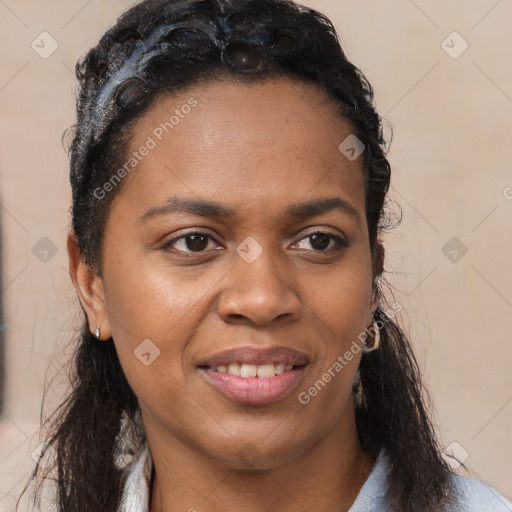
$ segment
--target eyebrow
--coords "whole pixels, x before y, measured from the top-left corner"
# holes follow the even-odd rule
[[[315,200],[290,206],[286,211],[286,216],[294,218],[304,218],[318,216],[334,210],[338,210],[345,214],[353,216],[359,224],[360,220],[360,216],[356,208],[347,201],[338,197]]]
[[[146,212],[139,218],[139,222],[144,223],[157,216],[179,213],[187,213],[200,216],[215,218],[227,218],[235,216],[235,211],[213,201],[186,199],[172,196],[167,199],[167,204],[152,208]]]
[[[231,218],[236,216],[235,210],[226,207],[214,201],[189,199],[172,196],[167,199],[166,205],[153,207],[144,213],[139,219],[139,223],[144,223],[158,216],[180,213],[185,213],[212,218]],[[338,197],[313,200],[303,203],[299,203],[292,205],[285,210],[285,217],[299,219],[317,216],[336,210],[354,217],[359,224],[360,216],[357,210],[347,201]]]

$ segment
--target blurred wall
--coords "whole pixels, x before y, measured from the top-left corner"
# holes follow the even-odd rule
[[[512,344],[509,336],[512,331],[512,146],[510,142],[512,114],[512,2],[491,0],[398,0],[394,2],[343,0],[308,0],[306,4],[326,13],[335,23],[348,56],[363,70],[375,89],[377,107],[393,127],[393,142],[389,156],[393,170],[391,198],[403,208],[403,221],[399,227],[385,236],[387,278],[406,312],[402,321],[410,334],[433,399],[440,436],[448,452],[464,458],[471,472],[462,474],[494,485],[501,492],[512,499],[511,427],[512,423]],[[60,136],[74,121],[74,64],[132,2],[120,0],[49,0],[45,2],[4,0],[0,2],[0,151],[1,291],[0,370],[1,395],[0,434],[0,512],[10,512],[33,464],[31,455],[39,443],[37,432],[44,381],[66,382],[58,362],[66,360],[65,346],[79,321],[78,306],[68,277],[65,245],[69,202],[67,157]]]

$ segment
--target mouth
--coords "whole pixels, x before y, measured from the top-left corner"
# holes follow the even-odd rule
[[[266,349],[258,349],[250,347],[242,347],[237,349],[223,352],[215,355],[202,362],[198,368],[209,384],[227,398],[240,403],[258,405],[273,403],[283,398],[299,385],[309,361],[305,355],[295,350],[284,347],[274,347]]]

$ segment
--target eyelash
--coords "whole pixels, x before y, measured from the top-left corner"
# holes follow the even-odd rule
[[[202,235],[207,237],[211,240],[215,240],[212,236],[207,233],[202,232],[198,231],[192,231],[171,240],[167,242],[163,245],[162,249],[167,250],[172,249],[172,245],[181,240],[185,240],[188,237],[192,235]],[[185,251],[177,250],[178,253],[187,254],[205,254],[207,251]]]
[[[329,254],[334,250],[339,251],[350,246],[347,240],[331,232],[320,229],[316,229],[300,239],[295,243],[299,243],[304,240],[308,239],[317,234],[327,235],[332,240],[335,242],[335,246],[330,247],[324,250],[314,249],[307,251],[318,253]],[[181,240],[183,240],[192,235],[202,235],[207,237],[211,240],[215,240],[212,236],[207,233],[196,231],[191,231],[193,232],[186,233],[165,243],[162,248],[167,251],[171,249],[174,244]],[[186,251],[178,250],[176,251],[182,254],[193,255],[207,254],[210,251]]]
[[[305,249],[310,252],[321,254],[330,254],[333,252],[338,252],[345,248],[349,247],[347,240],[329,231],[323,230],[319,228],[310,232],[305,236],[303,237],[297,242],[294,245],[308,239],[317,234],[326,235],[335,244],[325,249],[310,249],[312,250]]]

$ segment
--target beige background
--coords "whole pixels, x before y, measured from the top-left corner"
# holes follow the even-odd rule
[[[512,329],[512,146],[510,142],[512,113],[512,0],[398,0],[394,2],[311,0],[304,3],[327,13],[336,24],[348,56],[365,72],[375,89],[378,109],[394,127],[394,140],[390,154],[393,172],[391,197],[403,206],[403,224],[386,237],[388,277],[406,311],[403,320],[410,333],[436,407],[436,418],[444,447],[456,441],[468,454],[469,477],[490,483],[512,499],[512,449],[510,438],[512,411],[511,333]],[[0,426],[0,512],[10,511],[32,465],[30,454],[39,443],[37,433],[43,384],[59,370],[55,351],[60,353],[77,321],[77,307],[67,274],[65,244],[69,200],[67,158],[61,143],[61,133],[74,122],[74,63],[131,2],[120,0],[50,0],[46,1],[0,0],[0,171],[1,175],[0,206],[2,241],[3,364],[5,371]],[[45,30],[60,46],[45,60],[31,48],[31,42]],[[58,251],[44,263],[33,253],[33,246],[51,248],[46,236]],[[442,249],[453,236],[459,245]],[[470,47],[457,58],[453,58],[464,46],[466,40]],[[468,249],[461,259],[461,243]],[[447,37],[455,30],[461,35]]]

